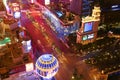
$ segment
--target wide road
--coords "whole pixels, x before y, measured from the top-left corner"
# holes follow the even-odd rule
[[[58,59],[60,67],[59,66],[59,70],[56,76],[55,75],[56,80],[71,80],[74,68],[76,67],[76,63],[79,59],[79,57],[73,56],[68,56],[71,55],[70,49],[66,47],[64,43],[57,37],[57,34],[49,27],[51,26],[47,20],[41,13],[41,11],[35,10],[37,9],[31,7],[31,9],[29,6],[29,10],[24,12],[22,12],[21,23],[24,28],[25,26],[27,33],[28,31],[30,38],[31,36],[33,51],[35,53],[33,53],[35,56],[35,61],[41,54],[50,53],[51,53]],[[77,64],[78,67],[82,65],[82,64],[79,65]],[[86,80],[88,80],[87,78]]]
[[[52,29],[48,26],[50,26],[42,16],[42,14],[40,13],[34,13],[36,11],[32,11],[34,12],[29,14],[28,15],[26,11],[26,13],[22,13],[22,17],[21,20],[22,26],[24,26],[27,30],[30,35],[30,36],[32,40],[33,47],[34,49],[34,45],[36,49],[37,48],[38,50],[37,55],[36,52],[33,54],[36,54],[35,56],[37,59],[41,54],[48,53],[53,53],[53,55],[54,55],[58,58],[60,66],[58,74],[56,75],[56,79],[59,80],[70,80],[70,79],[72,75],[72,68],[71,63],[70,61],[72,60],[68,60],[65,56],[61,57],[61,52],[64,52],[62,53],[67,54],[68,51],[69,53],[69,51],[65,45],[60,41],[56,35],[56,33],[52,31]]]

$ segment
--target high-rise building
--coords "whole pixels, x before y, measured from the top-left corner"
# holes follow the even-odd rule
[[[77,34],[77,40],[76,38],[77,42],[76,40],[77,43],[87,44],[96,40],[97,36],[98,27],[100,19],[100,14],[101,10],[100,12],[100,7],[95,6],[93,10],[92,11],[92,16],[89,16],[82,18],[82,23],[81,27],[78,31]]]
[[[120,18],[119,20],[120,16],[120,1],[118,0],[113,0],[115,1],[111,0],[99,0],[100,5],[101,9],[101,16],[102,14],[101,18],[101,22],[106,24],[107,22],[107,24],[112,23],[120,22]]]
[[[90,6],[90,2],[87,0],[83,0],[82,5],[82,16],[86,16],[90,15],[91,11],[89,10],[91,9]]]

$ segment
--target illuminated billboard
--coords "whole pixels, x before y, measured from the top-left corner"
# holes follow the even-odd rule
[[[82,40],[86,40],[93,39],[94,38],[94,34],[87,34],[89,35],[84,35],[82,38]]]
[[[94,34],[89,34],[88,37],[88,39],[90,39],[94,38]]]
[[[87,32],[92,31],[93,27],[93,22],[88,22],[84,24],[84,32]]]

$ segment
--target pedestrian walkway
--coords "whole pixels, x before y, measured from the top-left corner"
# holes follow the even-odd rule
[[[23,71],[25,72],[21,72],[16,74],[11,75],[9,78],[3,79],[6,80],[40,80],[40,78],[38,74],[37,75],[35,71],[31,71],[27,72]]]

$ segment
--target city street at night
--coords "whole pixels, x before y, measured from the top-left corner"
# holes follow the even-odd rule
[[[0,64],[0,80],[120,80],[120,62],[119,64],[120,56],[120,18],[119,20],[120,12],[120,4],[119,0],[111,1],[113,0],[102,0],[104,1],[98,0],[0,0]]]

